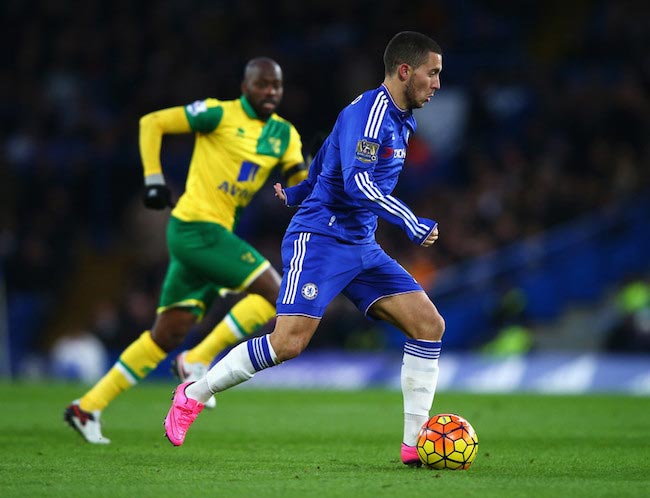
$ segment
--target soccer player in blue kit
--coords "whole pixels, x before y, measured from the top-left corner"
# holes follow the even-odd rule
[[[437,222],[416,216],[405,203],[391,195],[403,166],[409,137],[417,130],[412,111],[428,102],[440,87],[442,51],[436,42],[421,33],[406,31],[393,36],[384,53],[385,79],[378,88],[365,92],[344,108],[311,165],[308,178],[296,186],[284,189],[278,183],[274,186],[277,197],[289,206],[299,205],[282,242],[283,278],[277,304],[277,320],[272,333],[251,339],[236,346],[200,380],[181,384],[176,388],[172,404],[165,420],[166,437],[176,446],[183,444],[188,428],[211,396],[248,380],[257,372],[298,356],[307,346],[318,326],[326,308],[336,295],[342,293],[369,317],[390,322],[406,335],[401,376],[404,410],[404,428],[401,453],[403,464],[416,465],[420,463],[415,446],[419,428],[428,420],[437,382],[444,320],[420,285],[400,264],[385,253],[375,240],[378,216],[402,228],[412,242],[425,247],[431,246],[438,238]]]

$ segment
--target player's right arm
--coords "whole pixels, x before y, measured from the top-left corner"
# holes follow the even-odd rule
[[[163,209],[167,207],[173,207],[170,190],[165,184],[160,157],[163,134],[175,134],[188,133],[192,131],[184,107],[178,106],[149,113],[141,118],[139,124],[139,145],[144,174],[145,191],[143,201],[147,207],[155,209]]]

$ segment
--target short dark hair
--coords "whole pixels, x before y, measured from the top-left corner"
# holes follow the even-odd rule
[[[389,75],[394,74],[400,64],[405,63],[415,68],[425,63],[429,56],[429,52],[433,52],[442,55],[442,51],[438,43],[422,33],[411,31],[404,31],[395,35],[390,41],[386,47],[384,54],[385,75]]]

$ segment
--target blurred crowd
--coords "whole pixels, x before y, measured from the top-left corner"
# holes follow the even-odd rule
[[[382,49],[393,34],[408,28],[430,34],[444,49],[442,91],[417,115],[421,132],[412,139],[403,176],[396,192],[420,214],[438,220],[442,237],[431,251],[415,247],[395,228],[381,224],[379,236],[389,253],[402,262],[429,289],[435,283],[436,271],[561,224],[604,205],[647,193],[649,172],[650,100],[650,7],[637,1],[501,2],[415,0],[407,2],[329,0],[260,2],[219,0],[78,2],[67,0],[30,1],[6,0],[0,5],[2,45],[7,52],[0,79],[4,97],[0,103],[0,256],[10,305],[23,303],[22,323],[33,323],[27,339],[34,348],[49,346],[62,329],[90,328],[109,348],[120,348],[151,324],[166,260],[164,236],[165,214],[148,212],[141,206],[142,174],[138,151],[138,118],[147,112],[208,97],[238,98],[243,65],[252,56],[267,55],[277,60],[284,69],[285,95],[279,113],[294,123],[307,144],[318,134],[328,132],[339,110],[362,91],[377,86],[383,78]],[[238,230],[279,267],[279,243],[291,212],[277,203],[270,188],[260,193]],[[192,148],[191,136],[166,139],[162,156],[166,177],[179,196]],[[351,340],[338,322],[318,342],[329,346]],[[346,328],[364,328],[359,321]]]

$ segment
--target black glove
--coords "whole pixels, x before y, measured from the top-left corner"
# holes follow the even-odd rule
[[[165,184],[153,184],[145,187],[143,198],[144,205],[148,208],[152,209],[161,210],[167,207],[173,208],[174,204],[171,198],[171,191]]]

